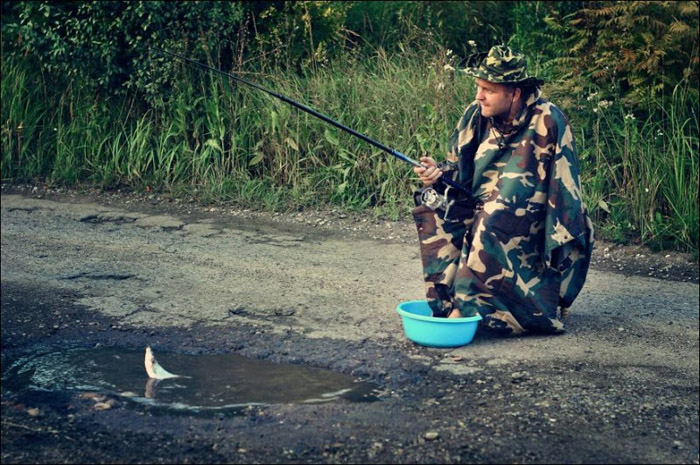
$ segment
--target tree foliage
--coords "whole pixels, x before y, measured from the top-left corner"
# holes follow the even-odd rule
[[[613,97],[621,97],[630,106],[642,106],[651,98],[671,93],[676,85],[684,80],[697,96],[698,82],[698,1],[632,1],[628,2],[586,2],[585,7],[563,17],[552,16],[546,20],[552,31],[561,38],[563,56],[559,60],[562,79],[568,82],[572,90],[581,90],[590,83],[594,84]]]
[[[544,63],[558,63],[556,70],[544,69],[577,93],[592,84],[624,98],[632,105],[671,89],[684,78],[694,90],[698,85],[698,1],[643,1],[621,2],[535,2],[459,1],[437,2],[409,1],[369,2],[277,1],[255,2],[112,1],[94,2],[7,2],[3,3],[3,53],[33,55],[45,70],[71,79],[84,78],[85,84],[109,93],[123,93],[130,87],[146,93],[160,92],[172,73],[166,60],[162,59],[156,73],[148,50],[151,45],[181,52],[201,61],[209,60],[221,68],[239,70],[248,64],[263,70],[281,65],[299,71],[327,64],[349,49],[360,53],[397,52],[404,46],[449,48],[462,57],[476,49],[485,50],[497,43],[508,43],[531,56],[537,68]]]
[[[93,2],[45,2],[17,2],[9,6],[3,5],[3,14],[7,14],[3,27],[4,53],[31,55],[37,59],[45,71],[70,79],[76,79],[96,92],[121,93],[133,87],[147,92],[164,79],[151,72],[151,66],[146,59],[151,45],[168,49],[176,44],[189,50],[217,50],[230,45],[232,37],[236,37],[237,27],[243,13],[240,4],[224,2],[125,2],[115,1]]]
[[[518,2],[504,1],[453,1],[437,2],[415,1],[389,1],[385,2],[354,2],[348,13],[346,27],[360,37],[362,45],[368,45],[372,48],[381,47],[389,51],[398,50],[398,44],[409,45],[416,42],[423,46],[425,42],[420,40],[429,34],[434,37],[433,43],[438,43],[463,56],[474,51],[469,42],[475,42],[480,49],[487,49],[491,46],[506,41],[512,32],[513,24],[512,10]]]
[[[150,45],[181,52],[201,61],[211,60],[220,68],[240,70],[245,64],[263,70],[281,65],[302,72],[307,69],[325,65],[350,50],[370,54],[382,49],[389,53],[399,51],[401,46],[448,47],[463,56],[474,51],[474,43],[482,50],[507,40],[513,31],[512,10],[519,2],[486,1],[482,2],[457,1],[439,2],[409,1],[372,2],[278,1],[241,2],[129,1],[75,2],[4,2],[3,7],[3,54],[27,54],[37,59],[45,71],[71,79],[84,78],[85,84],[108,93],[123,93],[129,88],[148,93],[159,91],[172,73],[165,59],[158,65],[165,73],[155,74],[151,68]]]
[[[153,57],[151,46],[179,52],[201,61],[212,61],[216,66],[227,69],[240,69],[246,60],[257,57],[262,64],[295,66],[300,69],[307,65],[326,62],[343,41],[341,31],[349,4],[321,2],[270,2],[146,1],[58,2],[42,1],[38,2],[3,2],[3,53],[10,55],[28,55],[36,58],[44,70],[71,80],[75,79],[99,92],[110,94],[122,94],[131,89],[151,94],[161,91],[173,71],[168,59]],[[158,63],[159,71],[154,70],[154,63]]]

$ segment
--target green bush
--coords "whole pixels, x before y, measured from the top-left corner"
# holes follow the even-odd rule
[[[347,29],[352,31],[358,46],[375,50],[380,47],[391,53],[400,52],[399,43],[404,46],[425,45],[425,36],[434,37],[433,43],[437,43],[461,56],[466,56],[474,51],[474,47],[470,42],[477,44],[478,48],[486,50],[491,46],[505,41],[512,32],[512,9],[520,2],[498,1],[464,2],[460,1],[429,2],[421,1],[388,1],[386,2],[354,2],[347,14]]]
[[[29,54],[36,58],[44,71],[65,82],[77,80],[90,91],[106,95],[124,95],[130,87],[150,95],[161,91],[161,85],[168,80],[169,70],[167,66],[155,71],[148,51],[151,46],[181,50],[203,57],[205,51],[213,55],[232,52],[243,10],[240,4],[227,2],[127,2],[115,1],[93,2],[17,2],[7,9],[3,24],[3,57]]]
[[[678,83],[684,80],[688,82],[692,98],[697,98],[698,88],[698,2],[660,2],[632,1],[628,2],[586,2],[586,6],[569,14],[549,17],[547,21],[553,31],[561,38],[558,62],[561,78],[570,92],[579,93],[586,90],[591,84],[599,88],[606,98],[621,98],[627,106],[642,110],[650,99],[671,94]]]

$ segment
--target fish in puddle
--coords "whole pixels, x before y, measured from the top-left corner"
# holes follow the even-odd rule
[[[147,346],[145,353],[145,368],[149,378],[159,380],[163,379],[176,378],[182,377],[181,375],[177,375],[169,372],[162,367],[157,361],[150,346]]]

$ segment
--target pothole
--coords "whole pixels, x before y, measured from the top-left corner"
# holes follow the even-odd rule
[[[137,275],[132,274],[114,273],[98,273],[82,272],[75,274],[71,275],[61,278],[67,280],[72,280],[82,278],[94,280],[124,280],[133,278]]]
[[[20,358],[3,368],[2,389],[6,393],[34,395],[38,392],[91,392],[119,395],[138,406],[157,407],[179,412],[238,411],[250,406],[263,406],[275,404],[308,404],[332,402],[370,402],[378,400],[379,385],[339,373],[299,365],[279,364],[249,358],[234,354],[193,355],[158,352],[158,363],[180,377],[159,380],[148,377],[144,365],[144,350],[106,347],[57,350]]]
[[[139,218],[120,215],[108,216],[101,214],[90,214],[80,218],[79,221],[84,223],[97,224],[114,223],[120,225],[129,223],[133,223]]]

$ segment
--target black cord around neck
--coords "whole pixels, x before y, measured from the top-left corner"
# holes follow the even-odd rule
[[[491,117],[492,126],[496,135],[499,150],[503,150],[506,146],[504,142],[505,135],[498,127],[496,123],[495,117]],[[514,93],[511,96],[511,101],[508,110],[506,114],[506,119],[510,118],[510,113],[514,99]],[[507,125],[508,123],[506,120],[505,124]]]

